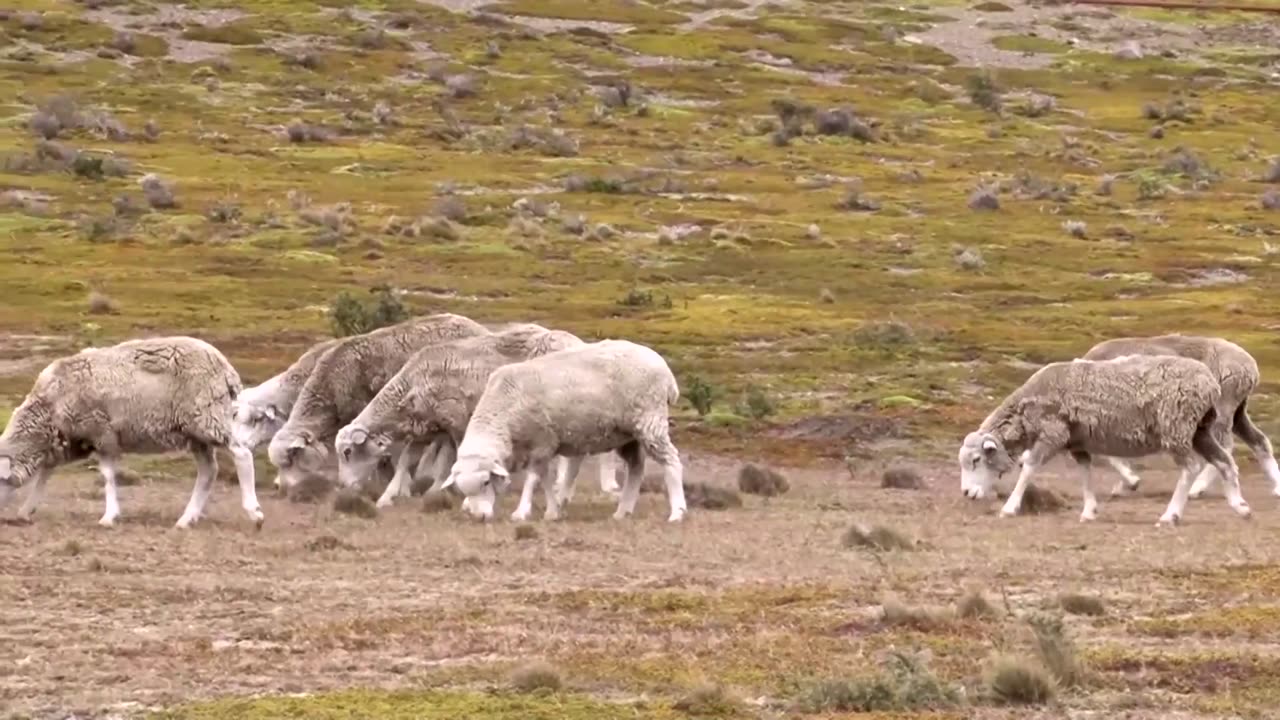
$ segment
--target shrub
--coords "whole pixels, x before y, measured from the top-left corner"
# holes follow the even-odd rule
[[[955,254],[954,259],[956,265],[962,269],[972,271],[984,269],[986,263],[981,253],[977,248],[970,247],[964,248]]]
[[[116,303],[108,296],[96,290],[90,293],[88,297],[88,310],[89,314],[115,314],[118,310]]]
[[[915,550],[916,542],[903,534],[893,529],[882,525],[868,526],[858,523],[850,527],[844,534],[841,541],[843,546],[850,549],[860,547],[883,551],[896,550]]]
[[[745,405],[746,414],[757,421],[763,419],[774,414],[776,409],[773,403],[762,388],[751,384],[746,390]]]
[[[968,200],[967,206],[973,210],[981,210],[994,211],[1000,209],[1000,203],[997,190],[991,187],[979,187],[973,191]]]
[[[1276,157],[1273,161],[1262,177],[1262,181],[1268,183],[1280,183],[1280,157]]]
[[[889,598],[883,601],[881,608],[881,622],[887,626],[905,627],[926,632],[937,628],[947,623],[950,619],[950,615],[945,609],[925,606],[915,606],[907,605],[896,599]]]
[[[979,107],[989,111],[998,113],[1002,106],[1002,100],[1001,91],[993,75],[988,71],[984,71],[969,77],[966,83],[966,88],[972,102]]]
[[[718,393],[713,386],[698,376],[692,376],[685,387],[685,396],[700,417],[704,417],[711,412]]]
[[[1267,210],[1280,210],[1280,191],[1273,189],[1269,189],[1261,195],[1259,202],[1261,208]]]
[[[786,493],[790,488],[789,481],[782,475],[771,468],[758,466],[748,463],[741,468],[738,475],[738,488],[743,493],[768,497],[772,497]]]
[[[1075,238],[1084,239],[1087,237],[1087,225],[1085,222],[1076,220],[1068,220],[1063,222],[1062,226],[1065,232]]]
[[[991,619],[999,616],[999,612],[980,589],[974,589],[962,597],[957,604],[956,612],[958,617],[970,619]]]
[[[329,310],[330,323],[335,337],[344,337],[361,334],[407,320],[409,316],[408,311],[388,286],[377,286],[369,291],[375,298],[372,303],[366,305],[353,295],[345,292],[341,293],[331,302]]]
[[[699,482],[690,483],[686,481],[684,489],[687,507],[718,511],[742,507],[741,496],[734,490]]]
[[[1037,654],[1041,662],[1061,687],[1072,687],[1080,684],[1083,680],[1083,672],[1074,643],[1067,634],[1061,618],[1056,616],[1037,614],[1027,620],[1035,636]]]
[[[1072,593],[1066,593],[1059,596],[1059,603],[1064,611],[1070,614],[1090,616],[1100,616],[1105,614],[1105,606],[1102,600],[1095,596]]]
[[[1053,699],[1056,689],[1053,679],[1041,665],[1026,657],[1011,655],[1001,655],[994,660],[987,676],[987,685],[990,692],[997,701],[1010,704],[1036,705],[1046,703]]]
[[[881,488],[904,489],[915,490],[924,488],[923,478],[917,470],[907,467],[892,467],[883,472],[881,482]]]
[[[448,512],[453,510],[455,506],[453,497],[446,491],[438,491],[422,492],[422,511],[425,513],[433,513]]]
[[[534,525],[526,524],[519,524],[514,527],[513,536],[516,541],[522,541],[533,540],[538,537],[538,533],[537,529]]]
[[[557,669],[545,662],[532,662],[515,669],[510,678],[510,685],[519,692],[530,693],[541,691],[557,692],[564,685]]]
[[[806,713],[859,713],[930,710],[951,708],[960,705],[962,697],[960,689],[937,678],[919,659],[895,651],[886,663],[888,667],[875,676],[847,679],[833,679],[822,682],[805,692],[796,702],[797,709]]]
[[[157,209],[165,209],[176,208],[178,204],[171,184],[157,176],[153,174],[148,174],[141,179],[140,184],[145,198],[151,207]]]
[[[694,717],[717,717],[721,716],[732,717],[738,716],[741,710],[741,703],[726,692],[721,685],[702,685],[694,689],[676,701],[672,706],[674,710]]]
[[[348,488],[344,488],[335,495],[333,503],[333,509],[338,512],[366,519],[372,519],[376,517],[378,512],[375,503],[363,493],[358,490]]]

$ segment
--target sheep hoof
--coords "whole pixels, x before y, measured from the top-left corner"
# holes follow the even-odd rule
[[[1240,517],[1244,519],[1251,519],[1252,516],[1251,509],[1248,504],[1243,501],[1239,504],[1232,507]]]
[[[183,516],[175,525],[176,528],[184,530],[189,529],[195,524],[196,518],[187,516]]]
[[[521,523],[525,522],[529,519],[530,511],[519,509],[512,513],[510,520],[514,522]]]
[[[98,524],[103,527],[110,528],[115,526],[116,517],[112,516],[105,516],[100,519]]]
[[[1170,527],[1178,525],[1180,521],[1180,515],[1175,513],[1163,515],[1157,522],[1157,527]]]
[[[1001,518],[1011,518],[1017,515],[1017,510],[1012,510],[1008,508],[1002,508],[998,516]]]
[[[630,513],[620,509],[613,514],[613,519],[619,521],[629,519]]]
[[[669,523],[682,523],[685,517],[685,513],[682,509],[681,511],[676,511],[671,513],[668,519]]]
[[[1082,513],[1080,517],[1080,522],[1084,523],[1093,521],[1097,519],[1096,513]]]
[[[379,509],[384,509],[390,507],[394,504],[394,499],[390,497],[381,497],[374,505]]]

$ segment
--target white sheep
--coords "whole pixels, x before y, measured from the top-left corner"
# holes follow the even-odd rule
[[[463,337],[489,334],[485,327],[466,317],[445,313],[419,317],[364,334],[344,338],[322,355],[303,386],[286,422],[277,432],[268,445],[268,458],[279,470],[285,487],[293,487],[304,474],[322,473],[333,465],[332,442],[338,430],[357,415],[398,371],[413,353],[426,346]],[[407,447],[397,453],[396,475],[409,474],[416,447]]]
[[[441,443],[432,490],[439,489],[466,430],[466,426],[492,372],[500,366],[585,344],[572,334],[529,323],[509,325],[489,335],[470,337],[426,347],[416,352],[359,415],[337,433],[335,444],[339,460],[339,478],[344,487],[361,483],[377,461],[399,442],[421,443],[433,440]],[[611,453],[601,456],[601,488],[607,493],[617,492]],[[399,475],[378,499],[378,506],[389,506],[397,495],[407,495],[409,487]],[[527,475],[525,488],[513,519],[526,520],[532,509],[533,484]],[[561,473],[570,469],[567,460],[562,458]],[[547,510],[554,514],[557,508],[553,503]]]
[[[1204,363],[1216,377],[1221,387],[1221,395],[1217,405],[1218,421],[1214,428],[1214,439],[1230,453],[1233,447],[1233,433],[1244,441],[1271,482],[1274,495],[1280,495],[1280,472],[1270,440],[1252,421],[1247,412],[1248,398],[1260,384],[1260,374],[1257,362],[1250,353],[1237,344],[1222,338],[1172,334],[1160,336],[1115,338],[1098,343],[1082,357],[1089,360],[1104,360],[1123,355],[1173,355],[1187,357]],[[1117,483],[1111,494],[1118,494],[1126,487],[1131,491],[1138,487],[1140,479],[1124,459],[1108,457],[1109,463],[1120,473],[1122,480]],[[1190,488],[1189,497],[1199,498],[1212,484],[1218,474],[1213,465],[1206,465]]]
[[[233,403],[233,416],[232,433],[235,440],[240,446],[255,450],[269,442],[286,421],[303,386],[323,354],[338,344],[341,339],[329,339],[314,345],[284,371],[255,386],[246,388]],[[281,476],[277,474],[275,484],[278,489],[282,484]]]
[[[487,520],[492,518],[496,486],[505,484],[512,473],[526,470],[532,475],[525,481],[537,484],[548,472],[550,460],[557,455],[568,457],[569,469],[556,483],[572,483],[583,456],[614,451],[627,463],[628,473],[614,518],[626,518],[633,512],[639,494],[646,454],[663,465],[672,523],[682,520],[686,512],[681,461],[669,435],[669,406],[679,399],[678,383],[664,359],[651,348],[621,340],[605,340],[500,367],[493,371],[470,419],[445,486],[455,486],[471,500],[471,513]],[[548,504],[561,505],[571,490],[566,486],[548,490]]]
[[[1091,486],[1091,455],[1126,457],[1169,453],[1182,471],[1177,487],[1159,524],[1176,524],[1184,513],[1191,478],[1207,462],[1222,472],[1228,504],[1241,516],[1248,517],[1251,511],[1241,494],[1235,461],[1212,436],[1221,390],[1217,379],[1205,364],[1184,357],[1132,355],[1104,361],[1078,360],[1046,364],[1010,395],[962,443],[958,454],[962,492],[971,499],[983,498],[998,478],[1014,468],[1013,456],[1019,455],[1022,465],[1017,482],[1000,513],[1004,517],[1016,515],[1032,473],[1062,451],[1068,452],[1081,470],[1084,504],[1081,521],[1095,519],[1097,502]]]
[[[96,455],[104,484],[105,510],[99,524],[112,527],[120,515],[116,479],[121,456],[127,453],[153,454],[185,448],[196,458],[197,474],[193,494],[176,527],[188,528],[202,516],[217,472],[216,448],[227,448],[233,456],[245,511],[259,528],[265,520],[255,493],[252,452],[234,442],[230,429],[232,401],[242,389],[238,373],[218,350],[202,340],[183,336],[130,340],[108,347],[87,349],[51,362],[38,376],[31,391],[14,412],[0,440],[0,506],[21,485],[32,479],[32,489],[18,514],[29,521],[42,496],[46,482],[56,466]]]

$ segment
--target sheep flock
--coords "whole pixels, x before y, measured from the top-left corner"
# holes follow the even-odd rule
[[[462,511],[487,522],[515,476],[523,475],[520,498],[511,520],[527,521],[538,486],[545,495],[544,520],[562,518],[584,458],[597,456],[601,491],[617,497],[616,520],[634,513],[647,459],[662,465],[670,522],[681,522],[687,513],[681,456],[671,439],[669,413],[681,390],[667,362],[651,348],[622,339],[585,342],[571,333],[531,323],[486,325],[461,315],[439,312],[368,332],[317,343],[277,375],[247,389],[226,356],[207,342],[186,335],[135,339],[58,358],[44,368],[0,435],[0,508],[29,484],[18,518],[30,522],[57,466],[95,456],[104,485],[103,526],[114,525],[121,513],[116,480],[123,455],[190,451],[197,467],[194,489],[176,527],[189,529],[203,517],[217,471],[216,449],[228,450],[234,461],[244,511],[258,529],[266,521],[255,491],[254,451],[265,447],[282,491],[316,480],[347,490],[374,482],[384,466],[395,470],[376,505],[388,507],[425,479],[430,491],[462,494]],[[1244,441],[1280,497],[1280,473],[1270,441],[1247,415],[1248,398],[1261,382],[1257,362],[1244,348],[1220,337],[1168,335],[1107,339],[1074,360],[1047,363],[1004,399],[960,445],[957,459],[962,495],[975,501],[991,495],[1006,475],[1016,479],[999,516],[1017,515],[1035,471],[1064,452],[1077,465],[1084,500],[1081,521],[1095,520],[1099,510],[1092,479],[1094,457],[1107,461],[1120,476],[1111,495],[1134,491],[1141,481],[1127,461],[1160,453],[1170,457],[1182,473],[1159,525],[1179,523],[1188,502],[1220,479],[1228,505],[1243,519],[1251,515],[1232,454],[1233,435]],[[626,469],[621,487],[614,478],[618,459]]]

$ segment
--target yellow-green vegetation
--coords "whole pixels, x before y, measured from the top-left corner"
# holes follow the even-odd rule
[[[1027,493],[1023,517],[995,527],[954,495],[954,443],[1043,362],[1073,358],[1104,336],[1182,332],[1230,336],[1258,357],[1264,382],[1249,411],[1269,431],[1277,409],[1280,213],[1262,196],[1278,179],[1280,102],[1272,83],[1277,31],[1246,16],[1119,10],[1144,52],[1128,60],[1089,17],[1049,3],[628,0],[429,0],[197,0],[187,3],[15,1],[0,13],[0,272],[0,417],[5,419],[52,357],[142,334],[193,333],[223,349],[249,384],[267,379],[324,336],[357,332],[413,313],[458,312],[484,322],[533,321],[591,338],[624,337],[653,346],[670,361],[683,390],[674,425],[681,450],[735,455],[733,463],[687,473],[692,522],[674,528],[608,524],[612,500],[576,499],[564,523],[475,527],[445,493],[381,512],[360,494],[314,505],[273,498],[263,533],[242,538],[222,484],[209,531],[217,538],[161,533],[192,471],[189,459],[129,458],[142,481],[124,491],[129,538],[65,534],[101,508],[101,484],[71,470],[54,530],[4,525],[2,567],[23,580],[0,589],[0,606],[27,608],[31,597],[57,598],[48,637],[0,651],[22,713],[69,686],[67,706],[129,699],[183,718],[300,717],[649,718],[874,712],[974,718],[995,702],[1062,702],[1070,712],[1114,713],[1113,697],[1130,691],[1157,707],[1249,714],[1275,707],[1280,687],[1257,645],[1280,629],[1280,577],[1257,538],[1228,536],[1199,505],[1174,540],[1141,534],[1152,499],[1125,497],[1103,508],[1124,520],[1081,528],[1050,482]],[[809,475],[804,465],[875,457],[884,478]],[[47,667],[80,668],[98,689],[43,677]],[[1070,614],[1029,628],[1024,613],[1049,606]],[[645,493],[637,524],[652,522],[662,493]],[[134,625],[86,635],[103,618]],[[268,488],[274,469],[259,459],[258,482]],[[236,678],[234,693],[208,678]]]

